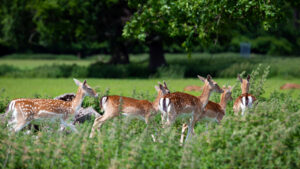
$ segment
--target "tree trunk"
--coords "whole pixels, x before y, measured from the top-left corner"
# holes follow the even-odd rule
[[[159,38],[160,39],[153,40],[153,41],[149,43],[149,54],[150,58],[149,63],[149,68],[152,72],[156,71],[158,67],[165,65],[166,65],[166,62],[163,49],[163,45],[161,39]]]
[[[112,44],[111,49],[112,50],[111,53],[111,58],[109,62],[109,63],[114,64],[128,64],[129,62],[129,57],[126,45],[123,43],[119,43],[115,44]]]

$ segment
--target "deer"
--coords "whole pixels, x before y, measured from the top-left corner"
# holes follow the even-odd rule
[[[175,121],[177,117],[188,116],[192,117],[191,118],[190,123],[188,127],[188,133],[186,139],[187,140],[189,136],[190,133],[194,134],[194,127],[196,122],[199,118],[203,116],[205,106],[207,105],[210,96],[212,92],[222,93],[223,91],[218,85],[217,83],[213,81],[212,77],[209,75],[207,75],[207,78],[201,77],[203,76],[198,75],[198,77],[201,81],[205,83],[203,87],[203,91],[201,95],[197,97],[186,93],[178,92],[167,94],[161,98],[160,105],[159,105],[164,112],[167,116],[167,120],[164,125],[164,127],[167,127],[171,125]]]
[[[288,83],[285,84],[280,87],[281,90],[294,89],[300,89],[300,84]]]
[[[184,91],[199,91],[203,90],[203,87],[202,86],[190,85],[188,87],[187,85],[184,89]]]
[[[233,107],[234,112],[237,113],[242,112],[242,116],[244,116],[245,112],[247,109],[252,107],[254,101],[255,103],[256,99],[257,98],[249,93],[250,83],[250,75],[247,76],[247,79],[242,79],[238,73],[237,79],[241,82],[241,85],[242,93],[235,101]]]
[[[227,104],[228,102],[233,100],[232,95],[231,97],[232,91],[232,87],[230,86],[227,87],[223,86],[223,88],[222,88],[224,92],[220,95],[221,98],[219,103],[211,102],[213,101],[208,101],[207,105],[205,107],[204,112],[198,121],[200,121],[206,119],[211,121],[216,122],[219,124],[225,115],[226,114],[226,110]],[[185,122],[182,126],[182,130],[180,142],[181,144],[183,143],[184,135],[185,130],[189,127],[188,126]]]
[[[86,79],[82,84],[78,79],[74,79],[75,84],[79,87],[77,91],[76,96],[73,101],[67,101],[51,99],[29,99],[23,98],[19,99],[15,99],[10,102],[6,111],[6,114],[12,113],[11,119],[8,123],[8,127],[15,132],[18,132],[31,122],[37,120],[52,120],[59,119],[63,130],[65,126],[66,127],[70,127],[74,132],[78,132],[74,125],[70,123],[70,124],[65,121],[70,117],[74,117],[80,108],[82,103],[85,96],[91,96],[97,98],[98,94],[87,84]]]
[[[149,121],[152,116],[156,115],[159,110],[159,106],[158,108],[160,98],[169,93],[170,92],[166,85],[165,81],[164,83],[164,87],[163,85],[159,83],[159,86],[155,86],[155,88],[157,92],[158,93],[156,99],[152,102],[147,101],[149,100],[138,100],[133,98],[115,95],[111,96],[104,96],[100,99],[100,103],[99,104],[102,111],[104,111],[104,115],[95,119],[91,130],[90,137],[91,138],[93,138],[96,132],[96,130],[100,130],[101,127],[106,121],[119,116],[122,115],[132,117],[137,117],[140,119],[144,120],[147,125],[149,124]],[[163,115],[161,115],[162,117],[163,119]]]

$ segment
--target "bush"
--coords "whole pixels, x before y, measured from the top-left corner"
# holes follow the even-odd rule
[[[232,168],[300,168],[299,156],[300,152],[300,123],[299,98],[294,98],[288,94],[284,94],[274,91],[270,97],[263,100],[259,97],[259,102],[253,109],[253,113],[248,113],[244,116],[233,115],[232,105],[227,106],[226,115],[220,124],[210,123],[207,127],[203,122],[198,122],[195,129],[195,135],[188,140],[182,147],[179,143],[180,133],[180,122],[172,127],[164,129],[160,127],[160,118],[158,114],[148,126],[143,121],[120,117],[110,120],[103,125],[100,132],[92,139],[88,138],[92,125],[92,120],[76,126],[80,134],[59,132],[59,123],[46,121],[41,123],[41,131],[30,134],[23,132],[15,134],[10,132],[6,126],[6,120],[0,120],[0,159],[2,168],[118,168]],[[260,94],[268,70],[261,67],[251,72],[251,92]],[[97,106],[99,101],[89,98],[84,100],[83,106]],[[157,142],[152,141],[151,134],[155,134]],[[0,108],[4,99],[0,96]]]

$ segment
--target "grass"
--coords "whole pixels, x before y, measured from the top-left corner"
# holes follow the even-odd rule
[[[28,134],[21,132],[15,134],[8,131],[5,120],[0,120],[0,168],[7,168],[299,168],[300,146],[300,124],[299,97],[293,97],[288,93],[279,93],[278,88],[283,81],[279,79],[270,79],[265,86],[272,85],[269,89],[265,88],[269,96],[265,98],[261,97],[258,104],[254,109],[255,113],[244,116],[234,115],[232,111],[232,103],[228,106],[225,117],[220,124],[210,123],[206,129],[205,123],[197,123],[194,136],[183,146],[179,146],[180,129],[181,121],[177,121],[173,127],[164,129],[160,128],[159,116],[157,115],[148,128],[143,121],[121,117],[111,120],[104,124],[97,136],[90,140],[88,136],[92,125],[92,120],[76,127],[81,134],[58,132],[59,123],[51,123],[45,122],[41,124],[41,131],[36,133]],[[20,97],[30,97],[36,94],[44,96],[54,96],[67,92],[74,92],[76,87],[72,79],[16,79],[0,78],[0,88],[6,88],[5,92],[0,95],[1,100],[7,96],[11,98]],[[153,99],[155,94],[153,86],[160,79],[136,80],[121,79],[117,80],[103,79],[88,79],[88,84],[93,87],[99,86],[101,92],[110,86],[110,94],[118,94],[146,99]],[[196,79],[186,79],[182,80],[166,79],[171,91],[180,90],[186,85],[197,85],[202,83]],[[220,84],[234,84],[236,79],[214,79]],[[155,132],[158,142],[152,142],[151,137]],[[85,107],[95,104],[85,100]],[[294,79],[293,82],[299,82],[299,79]],[[276,87],[275,93],[270,91]],[[299,91],[295,91],[295,95],[299,95]],[[256,85],[250,87],[257,89]]]
[[[41,123],[41,131],[30,134],[24,132],[12,133],[7,128],[7,119],[0,120],[0,168],[300,168],[300,122],[300,90],[280,91],[279,87],[285,83],[300,83],[300,79],[292,78],[272,78],[263,83],[264,78],[257,70],[252,73],[254,82],[251,88],[255,93],[260,93],[262,84],[265,92],[262,96],[258,96],[259,103],[253,108],[252,112],[243,117],[233,114],[232,101],[227,107],[226,114],[220,125],[210,122],[206,128],[205,122],[198,122],[195,128],[195,135],[182,147],[179,143],[181,123],[185,120],[177,120],[172,127],[163,129],[160,125],[160,116],[156,115],[148,127],[143,121],[121,117],[113,119],[104,124],[97,136],[92,139],[88,138],[93,121],[89,121],[75,127],[79,130],[79,134],[63,132],[58,131],[59,127],[59,122],[50,123],[46,121]],[[77,88],[71,78],[48,79],[44,78],[6,78],[0,77],[0,113],[2,113],[11,99],[16,98],[32,98],[37,97],[50,98],[64,93],[75,92]],[[156,92],[153,86],[164,79],[87,79],[88,84],[95,89],[102,95],[106,93],[127,96],[141,99],[154,100]],[[196,78],[191,79],[165,79],[171,91],[182,91],[186,85],[204,85]],[[227,84],[232,85],[237,84],[235,78],[213,78],[220,86]],[[98,109],[98,103],[89,98],[83,102],[83,107],[92,106]],[[239,94],[239,85],[232,93],[234,100]],[[212,94],[211,100],[218,101],[220,95]],[[155,133],[158,142],[153,142],[150,136]],[[188,92],[194,95],[200,95],[200,92]],[[140,62],[144,62],[142,58],[138,58]]]
[[[43,79],[35,78],[37,79],[19,78],[15,79],[11,78],[0,78],[0,89],[5,90],[0,95],[11,99],[15,98],[28,97],[33,97],[37,95],[48,96],[54,97],[63,93],[72,93],[76,92],[77,87],[74,83],[72,79]],[[154,88],[158,81],[162,81],[164,79],[87,79],[89,85],[94,87],[98,90],[103,93],[107,90],[109,90],[109,94],[113,94],[127,96],[131,96],[137,94],[143,94],[148,100],[154,99],[156,92]],[[192,79],[165,79],[171,91],[183,91],[184,87],[188,85],[204,85],[201,81],[196,78]],[[264,88],[267,92],[262,96],[269,97],[271,92],[275,90],[279,90],[280,86],[286,83],[300,83],[300,79],[291,79],[287,80],[278,78],[267,79],[267,81]],[[228,78],[230,79],[221,79],[215,78],[215,80],[220,86],[227,85],[235,85],[236,79]],[[291,93],[295,97],[300,96],[300,90],[280,90],[280,92],[287,93]],[[200,92],[187,92],[194,95],[200,95]]]

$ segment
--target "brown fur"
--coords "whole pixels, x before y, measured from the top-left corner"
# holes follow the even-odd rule
[[[199,91],[203,90],[203,87],[202,86],[190,85],[191,86],[186,86],[184,89],[184,91]]]
[[[223,87],[224,92],[221,95],[221,99],[219,104],[211,101],[208,101],[207,106],[206,104],[204,112],[199,120],[206,118],[216,119],[219,124],[221,120],[222,120],[225,114],[226,108],[227,103],[232,100],[231,91],[232,88],[231,87],[225,88]],[[182,127],[182,130],[180,142],[183,143],[184,133],[187,128],[187,124],[185,122]]]
[[[238,80],[239,79],[241,83],[242,95],[237,98],[234,103],[233,108],[234,112],[237,113],[241,111],[242,109],[241,105],[242,101],[242,98],[245,97],[246,97],[246,103],[248,100],[248,96],[250,96],[254,99],[252,101],[253,103],[256,99],[253,95],[249,94],[250,82],[250,75],[247,76],[247,79],[242,79],[239,74],[238,76]],[[247,106],[248,107],[249,107],[248,103]]]
[[[33,120],[42,118],[44,119],[58,117],[63,121],[68,118],[70,114],[75,114],[76,112],[81,106],[82,101],[86,94],[92,96],[97,97],[97,93],[87,85],[85,80],[85,82],[79,85],[77,93],[75,98],[72,102],[52,99],[16,99],[12,101],[9,106],[12,107],[7,111],[13,112],[12,117],[9,123],[16,132],[20,130]],[[80,83],[78,80],[74,79],[76,83]],[[74,126],[69,126],[72,127]]]
[[[157,97],[152,104],[151,102],[150,102],[146,100],[139,100],[132,98],[113,95],[115,96],[105,96],[101,98],[100,102],[100,106],[104,111],[104,115],[95,119],[90,135],[91,139],[95,134],[96,130],[101,128],[105,121],[109,120],[122,114],[124,115],[142,117],[148,125],[150,117],[154,115],[158,112],[158,106],[159,100],[164,94],[169,93],[169,91],[164,81],[164,85],[163,87],[160,83],[159,85],[159,89],[157,86],[155,87],[158,93]],[[102,101],[105,97],[107,98],[104,103]],[[103,106],[103,103],[106,107],[101,107]]]
[[[197,97],[185,93],[177,92],[166,95],[163,98],[166,103],[169,98],[169,105],[165,105],[170,107],[170,109],[167,113],[168,115],[167,120],[168,121],[164,124],[168,126],[173,123],[178,115],[188,113],[192,113],[193,111],[192,117],[192,121],[190,125],[191,129],[190,127],[189,133],[193,133],[193,131],[195,124],[203,115],[204,109],[207,103],[210,96],[211,92],[215,91],[219,92],[223,92],[223,90],[218,86],[216,82],[213,81],[210,75],[208,75],[206,79],[200,76],[198,76],[200,80],[201,80],[205,83],[203,89],[201,96]],[[164,110],[167,111],[167,109]]]
[[[254,96],[250,94],[246,93],[244,94],[243,94],[240,96],[235,100],[233,109],[235,113],[237,113],[241,111],[241,107],[239,106],[242,102],[242,98],[245,97],[251,96],[253,98],[253,102],[255,102],[257,100],[255,96]]]
[[[285,84],[280,87],[281,90],[292,89],[300,89],[300,84],[288,83]]]

